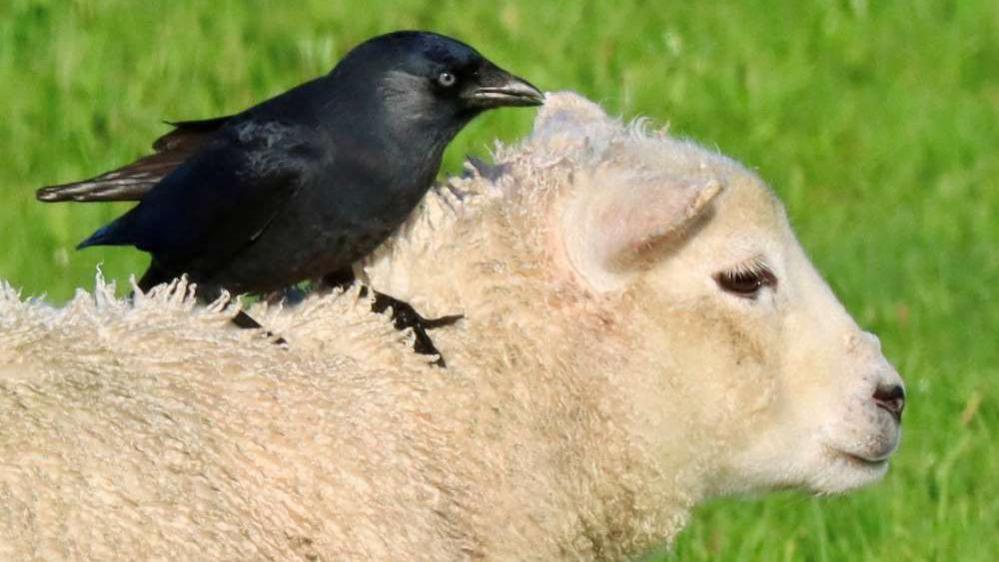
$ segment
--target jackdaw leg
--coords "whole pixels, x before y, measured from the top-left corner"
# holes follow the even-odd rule
[[[137,284],[140,290],[147,292],[155,286],[172,281],[177,276],[163,269],[160,265],[153,261]],[[220,296],[222,291],[221,287],[204,284],[198,284],[196,291],[196,298],[201,302],[207,304],[213,302]],[[244,311],[240,311],[232,318],[231,323],[241,329],[263,329],[262,325]],[[285,338],[279,337],[273,341],[278,345],[286,343]],[[271,331],[265,331],[267,337],[275,337]]]
[[[391,306],[395,329],[400,330],[411,328],[415,334],[414,349],[416,353],[427,355],[437,355],[439,358],[433,363],[441,368],[446,367],[446,361],[435,345],[427,332],[430,330],[451,325],[462,319],[464,315],[451,315],[433,319],[426,319],[419,315],[411,305],[385,294],[374,291],[375,300],[371,307],[374,312],[381,313]]]
[[[241,329],[264,329],[264,327],[252,317],[241,309],[231,320],[231,323]],[[282,337],[278,336],[271,342],[279,346],[288,342]],[[265,330],[265,335],[269,338],[274,338],[275,334],[269,330]]]
[[[463,315],[451,315],[438,318],[428,319],[420,316],[411,305],[385,294],[373,291],[374,295],[373,312],[382,313],[391,306],[394,327],[399,330],[411,328],[415,334],[414,352],[425,355],[437,355],[439,358],[433,363],[441,368],[446,367],[446,362],[427,332],[434,329],[452,325],[463,318]],[[328,288],[344,287],[348,286],[356,280],[351,270],[332,272],[322,278],[322,284]],[[368,287],[361,287],[361,296],[367,295]]]

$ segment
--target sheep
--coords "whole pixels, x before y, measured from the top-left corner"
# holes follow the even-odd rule
[[[575,93],[550,94],[530,136],[515,146],[497,146],[494,165],[479,164],[435,189],[401,231],[356,269],[362,281],[431,315],[464,313],[464,320],[433,335],[449,366],[437,369],[410,351],[408,337],[371,309],[360,288],[309,297],[295,308],[257,305],[250,312],[288,344],[228,327],[237,303],[196,307],[193,290],[183,279],[124,301],[99,279],[93,295],[82,291],[62,309],[22,297],[6,286],[0,297],[0,560],[328,560],[626,560],[673,541],[700,502],[720,495],[794,488],[818,494],[840,493],[883,477],[900,436],[902,380],[881,353],[876,338],[859,328],[807,260],[777,199],[757,176],[728,158],[636,123],[626,125]]]

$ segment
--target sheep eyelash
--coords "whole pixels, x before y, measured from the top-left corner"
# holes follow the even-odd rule
[[[725,273],[736,275],[755,275],[767,277],[774,277],[773,273],[762,257],[755,257],[738,265]]]
[[[733,268],[719,273],[714,276],[716,282],[722,290],[741,298],[755,300],[764,287],[777,288],[777,278],[770,268],[760,257],[756,257]]]

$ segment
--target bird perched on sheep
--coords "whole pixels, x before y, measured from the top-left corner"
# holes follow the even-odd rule
[[[538,106],[544,97],[535,87],[505,71],[462,42],[431,32],[399,31],[371,39],[351,50],[331,72],[232,116],[175,124],[175,129],[154,143],[156,153],[90,180],[40,189],[37,197],[43,201],[140,201],[135,207],[82,242],[79,247],[104,245],[133,246],[152,255],[151,265],[137,284],[143,291],[185,274],[198,284],[200,296],[212,301],[224,290],[233,293],[272,293],[303,281],[348,275],[354,262],[372,251],[402,223],[428,190],[438,173],[445,148],[463,127],[482,112],[503,106]],[[245,327],[260,327],[243,314],[238,322]]]
[[[496,150],[496,163],[435,189],[401,230],[364,263],[365,282],[434,311],[463,311],[467,321],[438,331],[437,343],[452,362],[449,371],[432,370],[407,350],[387,318],[372,313],[357,289],[308,299],[296,309],[254,309],[253,313],[287,337],[289,348],[274,347],[255,334],[226,328],[229,307],[194,308],[189,286],[177,282],[123,303],[103,284],[60,309],[21,299],[8,288],[0,297],[0,560],[626,560],[674,539],[698,503],[717,495],[793,487],[817,493],[842,492],[882,477],[900,436],[902,382],[877,345],[845,312],[797,244],[779,202],[755,174],[717,153],[609,118],[598,106],[567,92],[551,96],[526,141]]]

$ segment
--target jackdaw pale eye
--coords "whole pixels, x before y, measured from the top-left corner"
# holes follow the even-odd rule
[[[437,78],[438,83],[443,87],[448,88],[454,85],[457,80],[454,74],[448,71],[444,71],[439,74]]]

